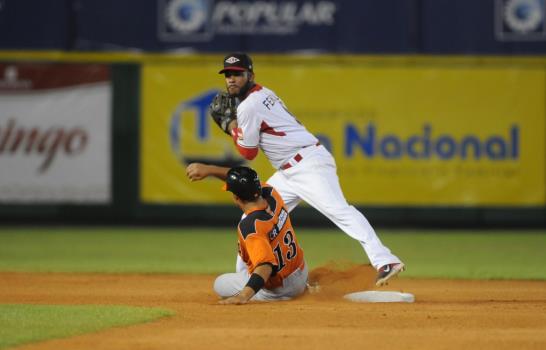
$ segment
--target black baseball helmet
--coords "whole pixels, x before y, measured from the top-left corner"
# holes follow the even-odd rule
[[[254,170],[248,167],[239,166],[231,168],[228,172],[224,190],[229,191],[246,201],[253,200],[261,195],[261,184],[257,174]]]
[[[253,64],[250,56],[245,53],[239,53],[232,53],[225,56],[223,62],[224,68],[218,72],[222,74],[228,71],[248,71],[253,72]]]

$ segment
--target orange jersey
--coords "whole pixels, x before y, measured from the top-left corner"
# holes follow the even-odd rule
[[[246,217],[241,220],[238,227],[239,254],[247,265],[249,273],[252,273],[257,266],[268,263],[273,266],[273,273],[265,284],[265,288],[271,289],[282,286],[282,280],[304,264],[303,251],[299,245],[287,211],[284,206],[284,202],[276,190],[265,184],[262,189],[262,197],[269,203],[269,208],[247,212]]]

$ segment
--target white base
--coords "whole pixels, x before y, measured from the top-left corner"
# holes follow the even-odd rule
[[[392,291],[364,291],[360,292],[357,292],[346,294],[344,298],[354,302],[404,302],[411,303],[415,301],[414,295],[409,293],[396,292]]]

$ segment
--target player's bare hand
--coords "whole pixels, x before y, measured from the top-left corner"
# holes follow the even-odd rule
[[[208,165],[200,163],[192,163],[187,166],[186,171],[187,177],[192,181],[196,181],[201,180],[209,176]]]
[[[219,303],[219,304],[226,305],[240,305],[245,304],[249,301],[246,298],[240,295],[237,295],[235,296],[220,300]]]

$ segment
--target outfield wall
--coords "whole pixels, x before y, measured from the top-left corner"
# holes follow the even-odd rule
[[[291,111],[335,154],[341,183],[350,202],[363,210],[373,224],[388,226],[413,225],[455,226],[545,226],[545,206],[546,58],[391,56],[339,56],[255,55],[257,80],[277,92]],[[224,164],[243,164],[229,141],[206,116],[206,106],[224,82],[218,74],[218,55],[174,55],[4,52],[1,56],[4,79],[0,81],[0,98],[10,103],[0,104],[0,189],[0,219],[5,223],[27,221],[89,223],[218,224],[235,223],[239,214],[215,180],[188,183],[184,170],[187,162],[199,160]],[[51,83],[59,80],[56,70],[66,70],[69,76],[82,76],[71,69],[106,71],[104,81],[82,82],[76,86],[53,85],[50,90],[40,90],[34,74]],[[294,214],[296,223],[330,225],[311,208],[300,208]],[[274,170],[262,155],[252,164],[265,180]],[[26,130],[17,142],[17,131]],[[103,87],[98,96],[92,89]]]

